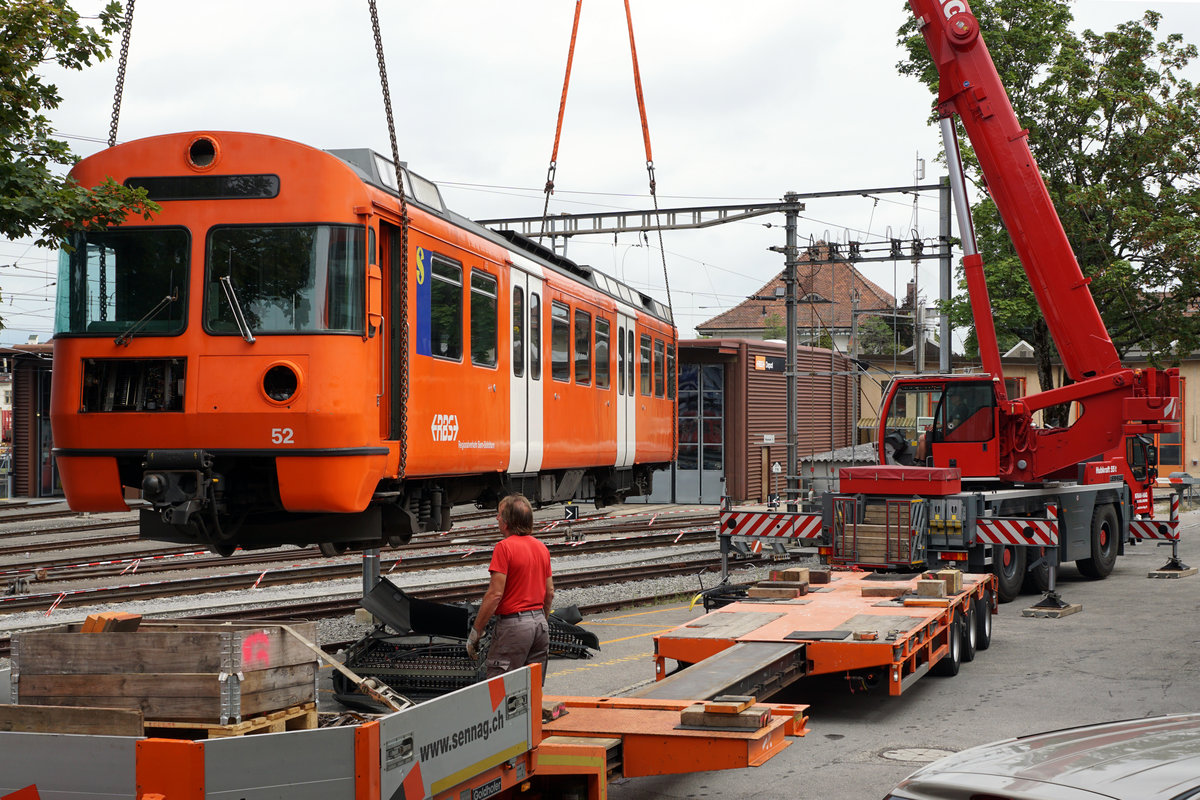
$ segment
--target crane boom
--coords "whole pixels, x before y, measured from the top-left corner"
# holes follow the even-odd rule
[[[908,0],[939,72],[939,111],[944,118],[957,113],[974,148],[991,195],[1008,231],[1068,375],[1075,381],[1111,374],[1123,368],[1058,216],[1027,141],[1028,131],[1022,128],[979,31],[979,24],[964,0]]]

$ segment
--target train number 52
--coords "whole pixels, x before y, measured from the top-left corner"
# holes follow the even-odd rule
[[[287,427],[281,428],[271,428],[271,441],[275,444],[294,444],[294,432],[292,428]]]

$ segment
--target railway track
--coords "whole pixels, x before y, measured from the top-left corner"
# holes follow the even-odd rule
[[[266,565],[312,561],[327,561],[329,557],[314,548],[239,551],[227,557],[208,556],[194,545],[172,545],[155,547],[147,541],[147,549],[108,558],[69,556],[46,560],[0,563],[0,584],[24,577],[36,577],[38,582],[78,580],[118,576],[132,570],[141,575],[186,570],[226,569],[238,565]],[[645,535],[653,527],[653,531],[686,531],[686,540],[694,540],[693,528],[710,531],[717,521],[713,513],[652,518],[649,524],[640,519],[627,521],[626,517],[602,517],[586,520],[587,525],[568,528],[545,525],[536,533],[545,540],[556,537],[568,530],[578,534],[612,537]],[[471,545],[490,548],[499,537],[494,525],[434,534],[421,535],[408,544],[384,549],[383,556],[394,553],[405,554],[450,546],[460,550]],[[24,546],[0,547],[0,558],[27,556],[33,552],[62,548],[61,543],[39,543],[36,547]],[[134,532],[126,537],[97,537],[71,543],[80,547],[138,540]]]
[[[0,597],[0,615],[49,608],[113,603],[242,589],[354,578],[361,575],[361,561],[313,564],[292,564],[272,567],[259,562],[248,562],[253,568],[249,571],[154,580],[111,586],[71,588]],[[661,532],[573,542],[548,542],[552,557],[642,549],[649,550],[680,544],[690,544],[713,540],[713,531],[707,528]],[[380,571],[387,574],[482,565],[490,562],[491,548],[480,548],[470,550],[380,558]],[[156,568],[197,570],[195,563],[149,562]]]
[[[555,576],[555,586],[561,590],[633,582],[660,577],[718,572],[722,563],[718,556],[710,555],[697,558],[678,558],[659,563],[642,565],[622,565],[606,568],[558,572]],[[227,621],[260,620],[264,621],[311,620],[349,615],[359,606],[357,594],[349,594],[343,597],[275,603],[271,608],[245,608],[206,612],[172,612],[169,617]],[[480,599],[487,586],[486,582],[475,581],[418,589],[405,589],[414,597],[442,602],[459,602]],[[651,602],[662,598],[633,595],[626,598],[580,607],[584,614],[597,613]],[[11,640],[6,634],[0,637],[0,657],[8,657],[11,652]],[[742,561],[742,565],[753,565],[759,561]]]

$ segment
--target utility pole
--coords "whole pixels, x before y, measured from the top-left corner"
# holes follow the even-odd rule
[[[799,511],[798,501],[800,492],[797,453],[798,449],[797,434],[797,340],[796,275],[798,263],[797,232],[798,210],[790,209],[785,212],[786,245],[785,250],[785,299],[787,332],[786,341],[787,352],[785,364],[787,424],[786,428],[787,446],[787,510],[792,512]],[[797,204],[798,195],[790,192],[784,195],[785,203]]]

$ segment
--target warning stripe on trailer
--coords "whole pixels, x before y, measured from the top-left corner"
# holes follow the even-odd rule
[[[817,514],[809,514],[774,512],[723,512],[720,518],[720,533],[736,536],[812,539],[820,537],[821,532],[821,516]]]
[[[1058,546],[1058,526],[1056,521],[1050,520],[1022,518],[994,518],[978,521],[976,528],[976,541],[983,544],[1009,545]]]

